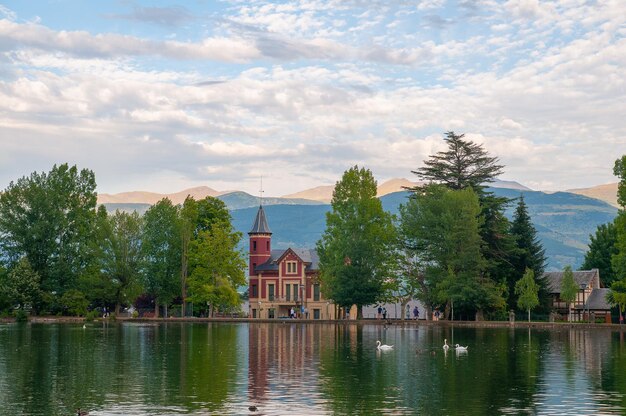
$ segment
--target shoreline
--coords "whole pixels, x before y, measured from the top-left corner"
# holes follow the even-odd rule
[[[347,320],[278,319],[228,318],[223,317],[217,318],[194,318],[190,317],[184,318],[117,318],[113,320],[98,318],[90,322],[81,317],[34,316],[29,318],[28,323],[45,324],[60,324],[109,323],[231,323],[262,323],[287,324],[324,324],[347,325],[385,325],[409,327],[418,326],[461,327],[486,328],[523,328],[546,329],[597,329],[626,332],[626,325],[600,323],[540,322],[530,322],[519,321],[512,323],[505,321],[462,321],[390,320],[386,321],[375,319]],[[16,323],[14,318],[0,318],[0,324]]]

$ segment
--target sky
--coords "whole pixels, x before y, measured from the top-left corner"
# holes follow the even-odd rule
[[[563,190],[618,181],[611,173],[614,161],[626,151],[626,0],[412,0],[314,0],[275,2],[231,0],[146,1],[0,0],[0,189],[34,171],[49,171],[54,164],[66,163],[95,171],[99,193],[139,190],[166,193],[203,185],[219,190],[237,189],[257,194],[262,183],[266,196],[279,196],[321,185],[333,184],[353,165],[368,167],[380,182],[393,178],[418,179],[410,172],[419,168],[428,156],[445,149],[444,132],[453,131],[481,144],[506,167],[501,179],[517,181],[536,190]]]

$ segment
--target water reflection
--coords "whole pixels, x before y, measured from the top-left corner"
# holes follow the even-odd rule
[[[92,324],[83,330],[81,325],[0,325],[0,415],[71,415],[78,407],[89,410],[91,415],[249,414],[248,406],[255,406],[260,414],[565,414],[624,414],[626,410],[626,352],[623,333],[604,330],[537,330],[506,328],[468,328],[339,324],[304,324],[288,322],[272,324]],[[470,345],[468,351],[442,349],[444,337],[452,344]],[[376,340],[395,347],[390,351],[381,351],[376,348]]]

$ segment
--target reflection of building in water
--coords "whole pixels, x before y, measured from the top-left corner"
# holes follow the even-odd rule
[[[301,249],[271,250],[271,234],[263,207],[260,205],[252,229],[249,233],[249,299],[250,317],[269,319],[295,317],[307,319],[335,319],[335,306],[323,297],[318,276],[318,266],[319,260],[315,249]]]
[[[298,324],[285,322],[284,324],[276,323],[251,323],[249,327],[249,353],[248,357],[249,369],[248,377],[249,389],[249,398],[256,403],[271,395],[282,395],[280,388],[302,387],[305,391],[315,387],[311,380],[317,380],[317,375],[311,372],[316,371],[319,365],[312,365],[310,360],[319,359],[321,350],[334,348],[336,331],[329,330],[328,324]]]
[[[548,272],[544,273],[544,277],[547,281],[552,301],[552,306],[553,310],[567,320],[570,315],[570,307],[571,309],[571,316],[573,321],[584,321],[591,322],[596,320],[611,323],[610,306],[606,300],[606,296],[609,289],[602,288],[598,269],[584,271],[573,271],[573,277],[576,284],[580,289],[574,302],[568,303],[561,299],[560,294],[562,286],[564,272]]]

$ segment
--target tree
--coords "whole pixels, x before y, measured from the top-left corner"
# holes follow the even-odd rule
[[[533,270],[533,275],[539,287],[539,298],[542,304],[547,305],[549,294],[546,280],[543,278],[546,260],[545,250],[536,235],[536,231],[533,225],[522,194],[521,194],[511,224],[510,232],[515,240],[516,250],[512,253],[511,260],[513,267],[513,274],[509,281],[509,287],[510,293],[509,304],[512,304],[515,283],[525,275],[528,269]]]
[[[485,183],[493,182],[496,177],[502,173],[503,165],[498,165],[498,158],[490,156],[481,145],[463,139],[465,134],[457,135],[450,130],[444,139],[448,147],[447,151],[439,152],[435,155],[431,155],[429,159],[424,161],[424,167],[412,172],[423,180],[440,184],[454,190],[460,190],[470,187],[479,194]]]
[[[620,210],[614,221],[616,232],[615,254],[612,255],[611,262],[611,268],[615,274],[615,278],[621,280],[626,278],[626,210]]]
[[[419,279],[421,287],[420,299],[431,307],[443,301],[448,311],[453,306],[462,312],[478,314],[479,319],[483,310],[500,308],[504,305],[500,287],[485,274],[485,260],[481,252],[482,239],[479,232],[481,223],[479,200],[475,192],[470,188],[454,191],[438,185],[428,185],[421,194],[415,194],[400,208],[401,222],[400,227],[404,245],[414,252],[424,267],[424,277]]]
[[[61,303],[69,315],[78,316],[83,316],[87,314],[88,301],[85,296],[81,291],[75,289],[71,289],[66,291],[61,298]]]
[[[607,295],[607,301],[610,305],[619,307],[619,321],[621,325],[623,322],[623,313],[626,306],[626,280],[617,280],[612,283],[609,291]]]
[[[0,194],[0,257],[13,264],[23,257],[27,257],[33,269],[40,276],[42,289],[50,293],[55,292],[59,294],[75,285],[78,277],[86,267],[86,249],[95,216],[96,198],[94,172],[84,169],[80,171],[74,166],[70,167],[66,164],[53,167],[49,173],[33,173],[28,177],[22,177],[16,182],[11,182],[6,190]]]
[[[246,283],[244,271],[246,264],[243,254],[237,247],[242,236],[240,232],[234,232],[230,223],[214,222],[209,230],[200,231],[197,239],[192,242],[190,248],[190,264],[193,270],[189,278],[190,300],[201,305],[205,304],[209,305],[209,316],[213,316],[215,309],[223,310],[238,306],[240,299],[236,289]]]
[[[128,213],[117,211],[108,218],[108,227],[101,267],[102,272],[109,280],[113,289],[113,296],[115,303],[115,314],[119,314],[121,306],[129,303],[140,293],[140,278],[143,265],[143,255],[141,247],[142,221],[137,212]]]
[[[615,161],[614,167],[613,171],[614,175],[621,179],[618,185],[618,191],[617,195],[618,203],[622,208],[622,209],[626,209],[626,155],[624,155]]]
[[[155,317],[159,317],[159,304],[165,305],[166,309],[172,299],[180,293],[180,286],[181,282],[179,278],[181,254],[180,246],[181,242],[180,232],[179,209],[173,205],[169,199],[165,198],[150,207],[144,215],[144,222],[142,238],[142,247],[145,264],[143,271],[143,281],[146,292],[154,298],[155,310]]]
[[[189,275],[189,246],[194,236],[194,232],[196,227],[198,215],[197,203],[191,196],[187,196],[180,211],[181,264],[180,273],[180,280],[182,304],[181,310],[183,318],[186,314],[187,288],[187,279]]]
[[[596,230],[595,235],[590,235],[590,242],[581,269],[582,270],[598,269],[600,273],[600,278],[604,287],[610,287],[612,283],[619,279],[612,268],[611,261],[612,257],[618,254],[617,245],[617,229],[614,221],[609,223],[599,225]]]
[[[331,203],[331,211],[326,214],[326,230],[317,244],[317,250],[320,260],[320,278],[326,297],[333,300],[341,307],[357,305],[358,318],[362,318],[362,306],[375,303],[383,294],[384,283],[393,269],[395,232],[390,214],[383,210],[380,200],[376,198],[377,187],[371,171],[355,166],[343,173],[342,179],[336,184]]]
[[[522,278],[515,283],[515,294],[518,296],[517,305],[524,310],[528,310],[528,322],[530,322],[530,310],[539,305],[539,299],[538,295],[539,291],[539,285],[536,283],[533,270],[528,267]]]
[[[563,277],[561,285],[561,289],[560,298],[568,304],[568,320],[571,321],[571,303],[575,301],[579,290],[579,288],[574,279],[572,269],[569,265],[564,268]]]
[[[1,280],[0,292],[4,293],[6,298],[10,304],[19,308],[31,307],[38,302],[42,295],[40,283],[40,278],[38,274],[31,266],[28,258],[22,257],[15,265],[9,274],[8,278]]]

